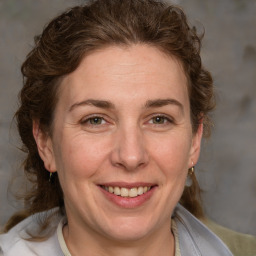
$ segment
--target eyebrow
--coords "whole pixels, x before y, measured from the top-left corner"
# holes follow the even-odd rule
[[[73,104],[69,109],[70,113],[74,109],[78,107],[83,106],[89,105],[94,106],[99,108],[108,109],[113,109],[115,108],[114,104],[108,101],[104,100],[89,99]],[[174,99],[166,98],[168,99],[162,99],[148,100],[145,104],[145,108],[163,107],[169,105],[173,105],[177,106],[182,110],[180,111],[184,112],[184,108],[182,104],[178,101]]]
[[[180,108],[183,113],[184,113],[184,108],[182,104],[178,101],[174,99],[168,98],[166,99],[160,99],[152,100],[148,100],[145,105],[146,108],[163,107],[169,105],[175,105]]]
[[[89,100],[85,100],[74,104],[69,108],[69,111],[71,111],[76,108],[82,106],[90,105],[93,106],[100,108],[107,109],[113,109],[115,108],[113,103],[112,103],[108,101],[103,100],[87,99]]]

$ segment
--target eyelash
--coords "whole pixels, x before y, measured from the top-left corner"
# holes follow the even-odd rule
[[[101,126],[106,124],[107,123],[106,119],[102,116],[100,115],[96,115],[95,113],[95,115],[87,117],[86,119],[82,119],[80,123],[83,125],[96,126]],[[157,114],[159,115],[157,115],[150,117],[149,121],[146,122],[148,122],[152,125],[157,126],[167,125],[173,123],[174,123],[173,119],[165,115]],[[162,120],[163,122],[158,123],[154,123],[154,119],[155,119],[158,118]],[[93,123],[92,124],[93,120],[97,122],[96,118],[97,119],[101,121],[100,123]],[[104,122],[103,124],[101,123]]]
[[[99,115],[93,115],[86,118],[87,119],[82,119],[80,123],[83,125],[96,126],[103,125],[108,122],[104,119],[105,118]],[[94,119],[98,119],[105,122],[104,124],[100,123],[101,124],[94,124],[89,122],[94,120],[92,119],[96,120]]]
[[[166,125],[174,123],[173,119],[168,116],[160,114],[150,117],[149,121],[152,121],[152,125],[160,126],[161,125]],[[163,121],[163,123],[153,123],[153,120],[157,118],[161,118]]]

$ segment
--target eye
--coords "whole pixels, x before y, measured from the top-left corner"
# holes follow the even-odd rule
[[[103,117],[97,116],[92,116],[94,117],[90,117],[85,119],[80,122],[84,125],[96,126],[106,124],[106,122]]]
[[[152,118],[152,123],[155,124],[163,124],[167,121],[166,118],[167,117],[161,116],[157,116]]]
[[[93,118],[89,118],[88,121],[90,124],[95,125],[99,125],[103,123],[104,123],[104,119],[101,117],[91,117]]]
[[[153,117],[152,117],[149,122],[151,124],[158,125],[162,125],[170,123],[172,123],[172,120],[169,118],[163,115],[158,115]]]
[[[87,132],[94,133],[99,133],[103,132],[110,131],[114,124],[113,119],[111,119],[108,115],[95,113],[96,114],[92,114],[85,116],[81,119],[80,118],[80,123],[81,129]]]

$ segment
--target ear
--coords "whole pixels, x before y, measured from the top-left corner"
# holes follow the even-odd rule
[[[191,148],[190,153],[190,157],[189,168],[190,168],[197,163],[200,155],[201,143],[203,132],[203,122],[201,122],[198,127],[197,131],[193,136]]]
[[[38,152],[41,158],[44,163],[45,168],[50,172],[55,172],[56,170],[56,166],[54,154],[52,144],[52,140],[49,135],[43,132],[40,128],[39,121],[35,121],[34,119],[33,124],[33,135],[37,145]]]

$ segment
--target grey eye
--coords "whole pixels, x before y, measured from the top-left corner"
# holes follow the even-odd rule
[[[153,117],[152,120],[153,124],[164,124],[166,121],[166,117],[162,116],[155,116],[157,117]]]
[[[102,124],[103,120],[103,118],[99,117],[93,117],[88,120],[90,124],[94,125],[98,125]]]

